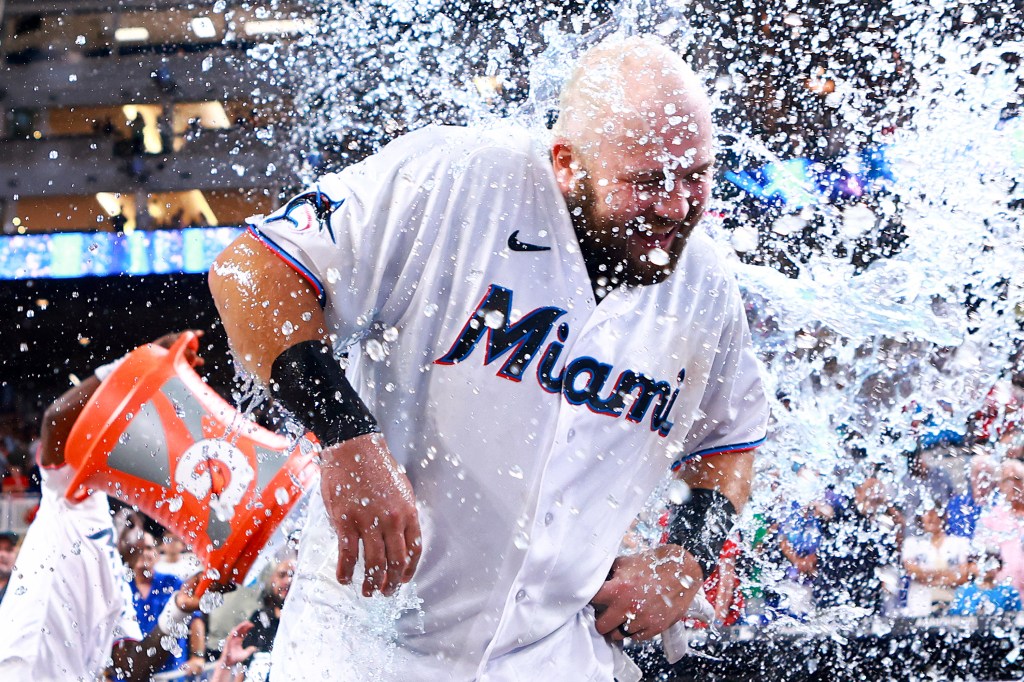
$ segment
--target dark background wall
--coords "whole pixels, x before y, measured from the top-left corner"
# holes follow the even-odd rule
[[[117,358],[133,348],[169,332],[192,328],[205,331],[202,352],[207,361],[202,373],[222,395],[229,390],[234,371],[229,358],[227,343],[206,283],[205,274],[139,277],[121,276],[61,280],[49,279],[0,282],[0,410],[6,412],[15,411],[25,416],[38,412],[70,385],[70,376],[87,377],[94,367]]]

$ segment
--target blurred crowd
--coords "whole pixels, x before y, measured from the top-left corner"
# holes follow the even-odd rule
[[[998,463],[986,455],[973,456],[965,484],[955,487],[948,473],[922,453],[913,452],[910,473],[894,484],[874,473],[857,482],[852,495],[845,496],[828,489],[823,497],[808,505],[779,503],[777,517],[760,513],[751,540],[742,545],[744,554],[730,566],[739,576],[732,579],[741,598],[728,602],[733,614],[718,612],[722,621],[762,623],[786,616],[802,620],[826,613],[851,617],[875,615],[892,617],[985,616],[1020,611],[1024,577],[1024,462],[1011,458]]]
[[[963,432],[922,428],[917,447],[904,453],[906,468],[874,466],[841,483],[831,483],[811,503],[794,502],[776,482],[774,500],[753,516],[755,521],[724,548],[719,572],[710,582],[725,581],[729,594],[723,596],[715,583],[708,592],[720,623],[764,624],[784,617],[804,621],[823,616],[841,620],[865,616],[921,618],[940,616],[990,616],[1021,611],[1024,578],[1024,424],[1021,420],[1024,390],[1020,381],[1000,384]]]
[[[32,426],[15,419],[0,421],[0,492],[15,494],[37,494],[40,489],[40,481],[37,464],[31,454],[38,445],[38,433]]]

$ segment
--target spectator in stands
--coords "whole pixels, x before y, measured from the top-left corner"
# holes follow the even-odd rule
[[[993,444],[1009,438],[1020,428],[1021,408],[1024,401],[1024,390],[1014,374],[1014,378],[1001,380],[994,384],[986,398],[984,406],[975,416],[974,435],[977,442]]]
[[[795,501],[790,515],[780,529],[778,536],[779,548],[790,565],[786,570],[785,579],[775,588],[785,598],[779,605],[779,610],[801,618],[809,614],[812,607],[812,586],[817,567],[817,553],[821,540],[820,522],[811,507],[802,508]]]
[[[210,613],[207,620],[207,648],[214,658],[221,655],[223,647],[238,623],[244,620],[260,607],[262,590],[257,586],[242,586],[232,592],[225,595],[222,604]]]
[[[1024,463],[1018,460],[1004,460],[1000,472],[1000,490],[1003,500],[982,513],[979,519],[975,540],[977,546],[987,549],[999,549],[1003,566],[999,575],[1000,579],[1008,579],[1019,592],[1024,593],[1024,510]]]
[[[261,607],[248,618],[254,625],[253,629],[245,636],[244,646],[255,646],[257,651],[269,652],[275,639],[280,619],[280,615],[290,588],[295,569],[295,560],[292,556],[278,562],[275,566],[269,580],[263,590],[261,597]]]
[[[170,532],[166,532],[160,543],[160,558],[155,567],[155,572],[174,576],[183,581],[203,569],[201,563],[189,549],[181,538]]]
[[[917,518],[930,507],[935,506],[946,508],[953,496],[955,489],[951,478],[945,470],[927,461],[927,454],[919,447],[911,451],[904,453],[907,460],[908,472],[900,482],[899,490],[896,496],[896,502],[910,518]],[[917,532],[920,528],[914,527],[911,529]]]
[[[133,118],[128,123],[130,131],[130,136],[131,150],[133,154],[139,155],[145,153],[145,148],[144,144],[145,138],[145,121],[141,114],[137,112]]]
[[[967,490],[951,499],[949,506],[947,520],[947,532],[952,535],[970,538],[974,537],[976,526],[983,509],[992,506],[998,485],[998,469],[992,458],[986,455],[976,455],[970,462]]]
[[[970,545],[966,538],[947,535],[945,531],[945,514],[941,508],[933,507],[919,515],[919,525],[924,534],[905,538],[902,554],[903,566],[910,578],[904,615],[918,617],[933,615],[944,605],[951,601],[954,589],[967,582],[972,575],[971,552]]]
[[[290,556],[276,563],[261,594],[261,606],[249,619],[235,625],[225,639],[223,649],[210,682],[240,682],[244,679],[255,682],[264,682],[269,671],[269,654],[277,631],[281,611],[290,588],[295,568],[295,558]],[[249,660],[251,665],[246,669],[240,665]]]
[[[10,465],[7,474],[0,483],[0,492],[6,493],[23,494],[29,490],[30,484],[30,480],[25,474],[21,466],[17,465]]]
[[[157,626],[157,619],[169,600],[182,585],[182,581],[174,576],[155,572],[155,566],[158,560],[157,542],[151,532],[134,530],[128,530],[128,538],[121,543],[122,551],[128,554],[132,576],[130,586],[137,620],[144,636]],[[157,672],[175,671],[181,668],[193,658],[199,659],[192,662],[193,666],[198,662],[201,669],[205,652],[190,655],[188,637],[181,637],[174,642],[167,661]],[[197,613],[193,617],[193,622],[202,615]]]
[[[885,486],[878,478],[871,476],[856,486],[853,500],[840,500],[828,506],[822,526],[822,541],[817,554],[817,571],[814,587],[815,604],[822,608],[849,606],[865,609],[874,614],[881,613],[888,594],[896,591],[898,582],[898,560],[902,537],[903,519],[901,513],[891,505]]]
[[[952,605],[949,610],[949,615],[974,616],[986,616],[1018,611],[1022,609],[1020,592],[1012,585],[999,580],[998,576],[1002,568],[1002,561],[998,552],[989,552],[981,563],[978,576],[969,583],[957,588]]]
[[[12,575],[18,552],[18,542],[19,538],[17,534],[11,531],[0,532],[0,602],[2,602]]]
[[[725,543],[720,553],[718,562],[704,584],[705,595],[714,610],[715,624],[719,626],[730,626],[736,624],[743,615],[744,607],[744,596],[740,588],[740,581],[737,569],[737,560],[740,556],[742,540],[738,528]]]

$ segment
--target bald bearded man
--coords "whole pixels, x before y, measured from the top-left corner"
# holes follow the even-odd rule
[[[765,436],[767,409],[737,286],[710,240],[697,227],[710,191],[713,152],[710,105],[695,75],[675,53],[653,38],[609,39],[583,56],[564,92],[553,138],[506,123],[485,128],[430,127],[402,137],[368,160],[322,179],[271,216],[254,218],[249,232],[224,251],[210,272],[211,288],[238,359],[323,443],[321,492],[312,502],[295,580],[274,650],[272,679],[473,680],[614,679],[617,642],[626,636],[649,639],[681,620],[750,492],[752,451]],[[669,544],[641,554],[617,556],[620,540],[652,492],[672,470],[691,486],[690,499],[674,508]],[[344,370],[335,356],[348,352]]]

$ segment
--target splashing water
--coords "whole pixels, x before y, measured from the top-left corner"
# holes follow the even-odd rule
[[[779,494],[805,503],[818,496],[825,484],[858,465],[850,453],[858,448],[868,464],[881,463],[897,477],[905,471],[900,453],[914,446],[913,419],[930,414],[941,423],[963,426],[1002,375],[1020,338],[1019,314],[1024,266],[1019,204],[1024,198],[1022,124],[1010,115],[1020,103],[1017,65],[1023,49],[1021,26],[1007,25],[995,36],[989,23],[972,23],[974,7],[936,0],[892,2],[860,22],[830,22],[810,6],[746,3],[725,12],[690,2],[579,3],[573,13],[536,1],[487,12],[432,0],[325,4],[318,32],[298,43],[270,78],[304,78],[287,86],[294,93],[296,165],[305,179],[360,159],[403,132],[432,123],[471,123],[509,114],[541,131],[557,109],[557,94],[578,53],[612,32],[655,32],[690,57],[710,80],[723,155],[739,170],[839,146],[840,165],[853,173],[864,168],[857,151],[885,143],[892,179],[877,182],[861,200],[832,203],[808,201],[791,210],[774,203],[752,210],[749,196],[728,196],[722,185],[705,226],[721,244],[739,247],[735,267],[749,307],[753,335],[773,403],[773,425],[757,466],[782,489],[755,488],[751,510],[769,507]],[[775,88],[766,108],[792,100],[797,122],[805,78],[832,84],[810,109],[822,112],[821,138],[757,126],[735,114],[760,88]],[[762,9],[775,30],[806,30],[777,51],[757,47]],[[496,101],[475,79],[486,79],[506,95]],[[816,28],[801,25],[800,12],[820,19]],[[794,51],[786,70],[778,65],[782,50]],[[796,182],[805,197],[815,188]]]
[[[838,85],[824,103],[846,127],[844,146],[854,151],[870,145],[883,121],[900,123],[887,145],[893,178],[884,188],[884,199],[867,214],[867,231],[883,231],[885,223],[901,223],[903,245],[891,258],[870,254],[865,268],[850,259],[865,228],[852,225],[855,212],[828,204],[811,205],[782,216],[816,226],[820,249],[785,275],[764,265],[737,264],[739,279],[753,307],[755,342],[766,367],[772,393],[787,399],[774,405],[775,425],[761,463],[791,483],[791,464],[806,464],[827,475],[843,464],[850,446],[864,447],[872,460],[891,462],[909,444],[911,404],[952,424],[964,423],[1005,368],[1017,334],[1013,308],[1020,297],[1021,238],[1017,216],[1011,210],[1014,169],[1020,169],[1019,126],[999,123],[1007,107],[1017,101],[1017,78],[1006,52],[1019,56],[1020,43],[988,44],[979,25],[951,32],[952,5],[903,1],[888,8],[889,21],[902,28],[892,45],[915,84],[882,106],[872,103],[873,91],[841,66],[829,73]],[[557,95],[578,53],[612,32],[652,31],[712,69],[721,58],[713,88],[719,122],[736,121],[729,108],[748,86],[737,75],[742,67],[755,68],[758,56],[735,40],[745,38],[740,28],[728,34],[694,3],[590,3],[569,17],[538,3],[487,13],[425,1],[367,4],[356,13],[345,3],[328,4],[321,29],[291,59],[314,77],[296,90],[297,141],[302,149],[335,145],[342,163],[369,153],[402,132],[431,123],[477,121],[506,113],[472,88],[475,76],[498,78],[521,100],[512,115],[533,128],[541,128],[557,109]],[[724,124],[723,149],[751,165],[779,159],[809,143],[737,129]],[[737,232],[728,217],[746,212],[740,200],[721,198],[714,208],[727,216],[725,224],[705,223],[727,245]],[[868,53],[879,29],[867,21],[854,35]],[[881,72],[899,69],[881,58],[871,68]],[[882,433],[904,435],[888,443]],[[706,54],[713,42],[721,56]]]

